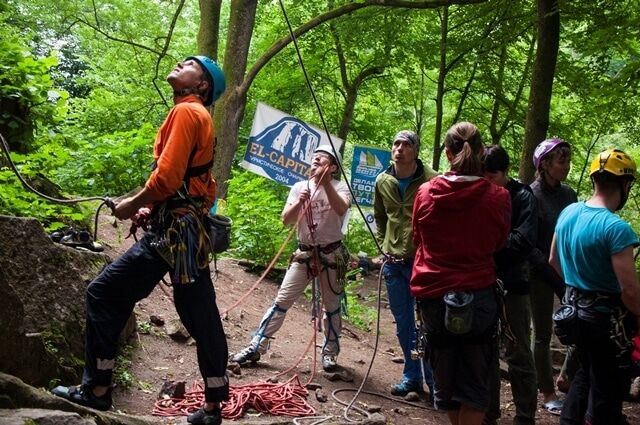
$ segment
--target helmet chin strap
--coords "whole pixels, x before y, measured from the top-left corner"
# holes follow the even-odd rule
[[[625,191],[625,183],[624,181],[620,181],[620,200],[618,205],[614,211],[618,211],[622,209],[626,203],[628,199],[629,193],[631,188],[628,189],[630,190]]]

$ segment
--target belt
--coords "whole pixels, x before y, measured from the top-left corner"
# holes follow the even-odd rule
[[[405,257],[400,257],[389,254],[386,254],[386,259],[388,263],[395,264],[407,264],[413,261],[412,257],[407,258]]]
[[[325,254],[328,254],[334,251],[342,245],[342,241],[338,241],[334,242],[324,245],[310,245],[299,243],[297,248],[301,251],[310,251],[316,248],[321,252]]]
[[[597,307],[608,307],[610,308],[622,306],[621,295],[613,293],[605,293],[593,291],[587,291],[568,285],[566,289],[565,298],[568,302],[577,304],[580,308]]]

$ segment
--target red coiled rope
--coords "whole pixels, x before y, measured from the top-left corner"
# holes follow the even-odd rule
[[[252,408],[259,412],[279,416],[297,417],[315,415],[315,409],[307,403],[308,390],[301,384],[298,375],[294,376],[284,383],[277,383],[261,382],[237,386],[230,386],[228,400],[222,403],[222,416],[226,419],[237,419],[243,416],[245,410]],[[156,401],[152,414],[156,416],[184,416],[196,411],[201,407],[204,401],[203,384],[198,381],[194,381],[190,391],[186,392],[184,399],[169,398]]]

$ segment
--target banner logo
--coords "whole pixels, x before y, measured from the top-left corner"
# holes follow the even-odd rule
[[[305,180],[310,177],[309,171],[314,151],[320,144],[329,144],[326,134],[296,118],[261,103],[258,103],[250,137],[244,159],[240,166],[285,185],[291,186],[298,181]],[[331,140],[337,149],[342,145],[342,140],[332,136]]]
[[[378,174],[384,171],[390,162],[391,156],[389,151],[376,148],[361,146],[355,146],[352,164],[351,185],[354,192],[355,198],[360,205],[365,206],[373,206],[373,198],[375,190],[375,180]]]

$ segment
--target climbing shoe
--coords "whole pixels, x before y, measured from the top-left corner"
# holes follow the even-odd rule
[[[203,408],[201,408],[195,412],[191,414],[187,417],[187,422],[191,424],[198,425],[218,425],[222,423],[222,416],[221,411],[218,407],[211,411],[208,411]]]
[[[323,354],[322,359],[322,366],[324,370],[325,371],[330,372],[336,369],[337,365],[336,355],[327,354]]]
[[[392,386],[390,391],[392,395],[396,396],[400,396],[404,397],[411,392],[422,393],[423,391],[422,384],[405,380],[401,382]]]
[[[251,346],[248,346],[237,353],[233,356],[230,361],[238,363],[241,365],[251,362],[252,363],[256,363],[261,358],[261,354]]]
[[[63,386],[58,386],[52,389],[51,393],[59,397],[63,398],[76,404],[102,411],[106,411],[110,409],[112,404],[111,391],[109,390],[104,396],[96,396],[91,389],[83,385],[67,387]]]

